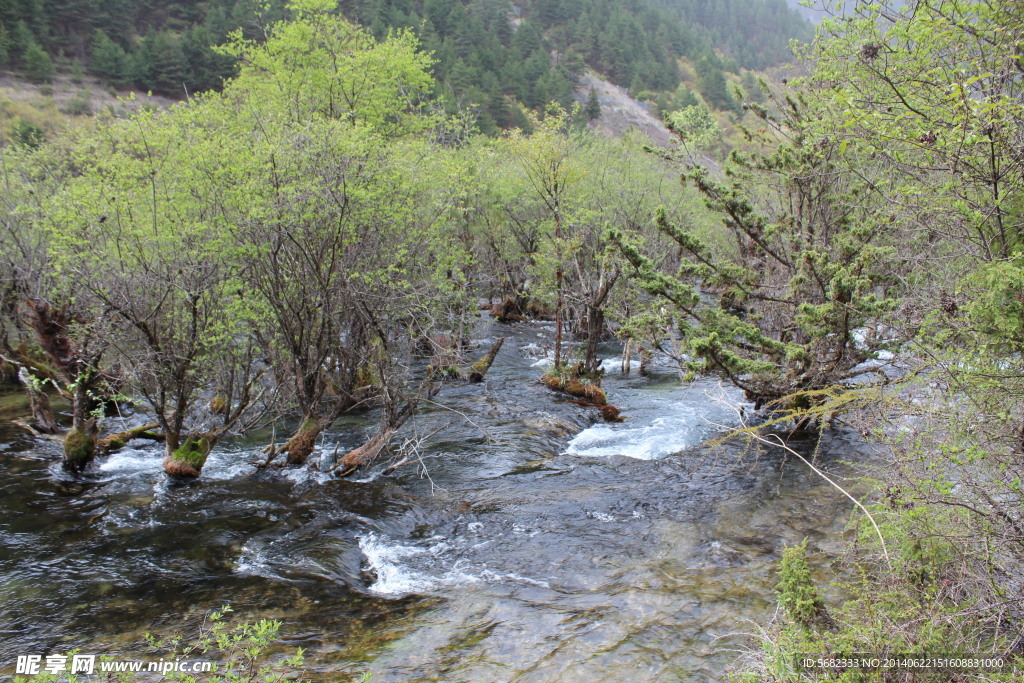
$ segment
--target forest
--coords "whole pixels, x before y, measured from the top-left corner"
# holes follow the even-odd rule
[[[0,147],[0,362],[4,535],[13,541],[2,594],[43,606],[68,637],[57,642],[15,608],[0,616],[16,647],[113,646],[145,625],[198,627],[196,646],[146,639],[176,657],[219,651],[227,680],[563,679],[580,675],[803,681],[1021,680],[1024,669],[1024,253],[1023,8],[1005,0],[835,1],[787,75],[715,106],[706,95],[663,112],[674,142],[660,148],[635,131],[610,139],[591,131],[571,78],[588,66],[634,89],[674,90],[684,57],[706,69],[759,68],[782,61],[777,40],[795,29],[784,2],[684,3],[534,2],[512,11],[503,3],[293,1],[267,8],[256,31],[235,4],[135,3],[131,12],[86,2],[2,4],[4,58],[33,78],[31,59],[137,65],[124,82],[156,78],[160,41],[215,66],[183,101],[122,116],[85,119],[51,137],[16,135]],[[89,559],[54,589],[59,605],[30,587],[62,564],[25,538],[77,547]],[[260,620],[231,632],[216,624],[234,599]],[[742,143],[725,143],[712,109],[733,108]],[[310,655],[285,658],[273,637],[292,626]],[[745,628],[756,633],[717,651],[715,643]],[[167,554],[122,549],[124,538]],[[452,106],[462,95],[484,108]]]
[[[429,70],[435,81],[434,95],[450,111],[471,107],[478,111],[478,125],[484,133],[529,126],[522,106],[540,113],[551,100],[569,108],[578,78],[588,67],[637,92],[674,92],[681,83],[674,61],[683,56],[700,65],[710,101],[722,109],[736,108],[721,71],[760,70],[788,61],[790,39],[809,39],[811,28],[780,0],[730,0],[726,4],[690,0],[665,4],[644,0],[622,3],[603,0],[543,0],[517,4],[502,0],[451,2],[444,0],[345,0],[335,11],[367,27],[379,41],[395,31],[411,30],[433,58]],[[266,39],[266,28],[292,14],[288,5],[278,0],[260,6],[247,0],[216,0],[212,2],[102,2],[51,0],[0,2],[0,69],[10,68],[36,83],[48,83],[59,68],[90,72],[115,88],[136,88],[177,99],[221,87],[222,80],[236,73],[237,58],[216,49],[236,29],[254,41]]]

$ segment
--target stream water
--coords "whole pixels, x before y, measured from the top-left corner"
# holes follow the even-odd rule
[[[675,373],[657,368],[647,376],[619,373],[616,346],[603,349],[610,360],[604,386],[626,420],[620,424],[594,424],[596,412],[563,400],[535,382],[551,334],[548,326],[487,327],[486,334],[511,334],[484,385],[449,388],[406,429],[406,438],[452,424],[423,445],[416,462],[385,477],[366,472],[359,481],[333,479],[304,469],[257,473],[249,463],[271,435],[253,434],[218,448],[198,481],[178,484],[163,476],[159,447],[129,448],[106,459],[84,478],[69,477],[59,467],[59,444],[31,438],[8,421],[26,409],[20,393],[0,396],[0,674],[12,674],[16,655],[69,651],[136,656],[145,632],[194,634],[207,611],[227,603],[244,619],[281,619],[285,648],[308,648],[306,676],[314,680],[349,680],[372,671],[372,681],[604,681],[717,680],[751,642],[740,635],[771,619],[775,603],[773,570],[784,546],[806,539],[825,556],[836,548],[853,506],[807,468],[776,453],[754,454],[700,445],[737,417],[723,402],[739,398],[710,381],[681,386]],[[875,457],[848,432],[828,433],[817,455],[820,467],[844,481]],[[343,419],[324,437],[323,454],[359,445],[374,427],[372,414]],[[829,567],[816,567],[820,579],[828,581]]]

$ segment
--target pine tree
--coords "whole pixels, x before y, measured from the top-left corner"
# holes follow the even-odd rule
[[[735,108],[735,104],[728,91],[727,83],[723,71],[706,58],[698,62],[696,69],[699,82],[700,92],[708,103],[721,110],[731,110]]]
[[[24,59],[24,72],[29,81],[36,83],[49,83],[53,78],[55,74],[54,66],[49,56],[39,43],[31,43],[25,52]]]
[[[112,41],[103,30],[96,30],[92,42],[92,58],[89,69],[96,75],[116,86],[126,85],[130,79],[130,64],[129,57],[123,48]]]
[[[601,114],[601,108],[596,89],[592,86],[589,91],[588,99],[584,108],[584,112],[588,120],[592,121],[598,119]]]
[[[747,102],[758,103],[763,103],[765,98],[762,88],[751,71],[745,71],[741,79],[741,85],[746,95]]]
[[[6,67],[10,60],[10,53],[8,48],[9,42],[8,34],[5,26],[0,25],[0,67]]]
[[[145,52],[147,73],[146,86],[155,92],[173,96],[180,96],[184,94],[183,88],[186,77],[186,61],[181,39],[178,35],[168,32],[162,32],[147,39]]]

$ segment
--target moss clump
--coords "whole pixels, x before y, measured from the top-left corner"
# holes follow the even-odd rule
[[[798,624],[807,628],[829,626],[831,620],[813,582],[806,559],[807,539],[800,544],[784,550],[779,570],[780,582],[777,588],[779,595],[779,602],[786,610],[789,616]]]
[[[129,442],[131,438],[129,432],[121,432],[104,438],[101,445],[104,451],[115,451],[124,448]]]
[[[193,478],[199,476],[213,445],[212,441],[206,436],[189,438],[169,455],[164,462],[165,472],[172,476]]]
[[[441,381],[452,380],[457,380],[461,378],[461,372],[457,366],[440,366],[436,367],[432,365],[426,367],[426,376],[430,379],[436,379]]]
[[[172,457],[176,460],[186,463],[197,469],[201,469],[205,463],[210,450],[207,440],[203,436],[195,439],[191,438],[178,448],[174,452]]]
[[[537,299],[530,299],[523,309],[526,317],[537,320],[554,320],[555,314],[553,309]]]
[[[374,366],[367,364],[358,368],[355,375],[355,388],[358,390],[363,389],[380,388],[382,385],[379,374]]]
[[[228,405],[227,398],[221,394],[216,394],[210,401],[208,407],[211,413],[215,415],[223,415],[227,414]]]
[[[549,388],[583,400],[593,406],[607,406],[607,396],[603,389],[590,382],[585,382],[577,377],[570,375],[565,376],[554,373],[549,373],[540,378],[541,382]]]
[[[91,419],[84,427],[70,429],[65,436],[63,444],[65,467],[76,472],[80,472],[94,459],[97,443],[94,423]]]
[[[505,323],[514,322],[524,322],[526,319],[521,310],[516,300],[512,297],[506,297],[502,302],[491,305],[490,310],[493,317],[499,322]]]

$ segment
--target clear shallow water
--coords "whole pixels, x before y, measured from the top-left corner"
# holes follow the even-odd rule
[[[230,602],[239,616],[281,618],[287,646],[309,648],[307,677],[343,681],[372,670],[373,680],[560,681],[718,680],[747,642],[727,634],[753,630],[753,621],[767,621],[774,608],[772,569],[784,546],[809,537],[812,548],[833,549],[850,511],[849,502],[798,463],[784,465],[780,455],[743,456],[733,448],[714,452],[698,445],[735,417],[713,382],[682,387],[667,369],[650,377],[609,373],[604,386],[627,420],[617,425],[593,424],[595,412],[564,401],[534,382],[549,332],[544,327],[522,326],[490,329],[489,334],[512,334],[484,385],[447,389],[437,401],[468,416],[476,426],[439,406],[423,412],[409,430],[425,434],[455,419],[457,423],[434,438],[424,452],[428,478],[411,465],[387,477],[365,472],[359,481],[336,480],[303,469],[254,474],[249,461],[270,436],[256,434],[217,450],[197,483],[175,484],[163,477],[158,448],[127,449],[102,462],[84,480],[71,479],[59,470],[59,444],[30,440],[6,422],[24,408],[19,395],[0,397],[0,613],[1,673],[10,673],[15,655],[70,650],[131,655],[145,632],[193,632],[207,610]],[[871,456],[847,434],[828,434],[819,463],[835,477],[852,474],[844,460],[870,460]],[[321,445],[328,452],[360,444],[374,424],[373,414],[340,422]]]

